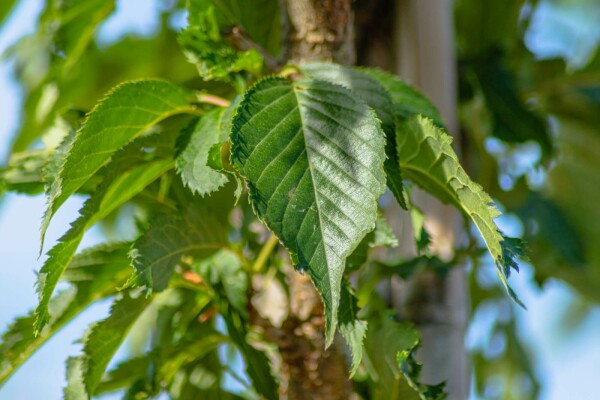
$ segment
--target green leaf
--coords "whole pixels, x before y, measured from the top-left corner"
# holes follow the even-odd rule
[[[515,247],[516,239],[505,239],[495,224],[494,219],[501,214],[495,207],[491,198],[478,184],[472,181],[461,166],[455,153],[451,146],[452,138],[439,128],[429,119],[418,116],[409,119],[404,123],[399,124],[397,128],[397,143],[401,169],[407,178],[444,202],[453,205],[461,211],[466,217],[471,219],[480,233],[498,269],[500,279],[510,295],[518,304],[523,305],[509,286],[507,282],[511,267],[517,269],[515,257],[521,255],[520,245]]]
[[[81,370],[86,391],[89,396],[93,394],[102,377],[107,366],[125,338],[132,325],[150,303],[152,299],[138,292],[134,295],[130,292],[122,292],[113,303],[108,317],[93,326],[84,339],[84,346],[81,358]],[[68,382],[68,387],[72,387],[78,380]]]
[[[35,330],[38,334],[49,320],[48,303],[60,278],[76,251],[86,230],[93,225],[107,216],[120,206],[142,191],[145,187],[167,171],[172,168],[172,160],[160,160],[144,164],[130,169],[121,174],[121,167],[129,161],[126,156],[124,162],[118,162],[111,166],[111,170],[96,192],[87,200],[80,211],[80,215],[76,221],[72,223],[71,228],[60,238],[58,243],[48,252],[48,257],[38,274],[36,286],[39,294],[39,303],[36,309]]]
[[[369,243],[369,247],[373,248],[382,246],[385,247],[395,247],[399,245],[399,240],[393,232],[391,228],[383,216],[379,216],[376,222],[376,226],[373,232],[372,239]]]
[[[97,386],[95,392],[97,396],[107,392],[113,392],[117,390],[126,388],[140,378],[148,375],[148,372],[152,365],[158,358],[154,351],[140,356],[134,357],[121,362],[112,369],[106,372],[102,380]]]
[[[61,73],[65,74],[74,66],[93,39],[94,32],[99,24],[114,10],[116,0],[88,0],[84,1],[50,1],[40,21],[52,36],[53,42],[53,50],[60,55],[61,65]]]
[[[185,210],[183,216],[179,212],[156,216],[150,223],[148,230],[135,242],[130,255],[135,269],[133,276],[128,281],[127,286],[146,286],[149,290],[158,291],[164,290],[167,286],[174,269],[184,255],[209,257],[227,244],[226,230],[221,222],[208,212],[202,215],[200,210],[190,207]]]
[[[202,284],[193,290],[183,289],[169,289],[154,297],[152,305],[148,307],[144,318],[138,320],[129,338],[130,343],[141,344],[147,343],[150,347],[145,354],[134,356],[121,362],[106,373],[94,392],[95,397],[106,393],[125,389],[130,398],[136,399],[135,392],[145,393],[144,398],[157,397],[165,389],[180,382],[182,373],[199,362],[203,364],[205,360],[215,355],[218,347],[231,341],[228,337],[216,331],[211,322],[199,323],[198,316],[210,302],[210,297]],[[218,376],[221,375],[221,365],[217,365],[211,372]],[[220,386],[218,380],[215,385]],[[137,353],[133,348],[133,354]]]
[[[221,124],[222,117],[224,117],[225,109],[221,108],[215,108],[207,113],[201,118],[192,122],[192,123],[183,134],[189,136],[189,140],[181,152],[176,159],[176,167],[184,183],[192,192],[200,194],[202,196],[209,194],[223,186],[228,180],[226,176],[210,168],[207,164],[210,148],[217,143],[227,139],[228,134],[223,135],[219,128]]]
[[[62,165],[58,176],[52,184],[49,192],[48,205],[42,223],[42,243],[47,228],[52,217],[60,206],[105,164],[109,161],[114,153],[157,123],[173,115],[183,113],[197,113],[194,107],[189,104],[191,93],[180,87],[165,81],[155,80],[140,80],[121,84],[115,88],[91,111],[67,152],[67,156]]]
[[[180,44],[190,62],[196,65],[200,76],[206,80],[217,80],[230,81],[234,75],[244,72],[248,72],[254,75],[259,75],[263,67],[263,59],[260,53],[253,49],[242,51],[238,51],[221,36],[222,27],[220,26],[215,8],[204,0],[193,0],[188,3],[189,12],[188,25],[180,34],[178,38]]]
[[[13,8],[17,1],[15,0],[4,0],[0,5],[0,28],[1,28],[4,21],[10,14]]]
[[[80,357],[69,357],[66,362],[66,375],[67,385],[63,390],[63,396],[64,400],[89,400],[90,398],[87,393],[83,379],[84,360]]]
[[[46,163],[43,168],[42,175],[45,185],[45,193],[48,199],[51,196],[52,184],[58,179],[61,168],[65,161],[76,137],[76,132],[71,129],[62,139],[56,148],[51,153]]]
[[[50,156],[50,152],[43,150],[31,150],[12,154],[6,167],[0,169],[0,193],[7,191],[13,191],[18,193],[35,194],[42,192],[44,188],[42,170],[47,161]]]
[[[359,97],[372,108],[375,110],[382,123],[382,126],[386,134],[394,129],[394,118],[392,104],[392,99],[387,91],[381,83],[376,79],[364,72],[367,70],[353,68],[331,63],[321,62],[313,62],[301,66],[300,69],[303,73],[313,78],[323,80],[346,87]]]
[[[385,189],[384,158],[384,136],[374,112],[347,89],[324,81],[303,79],[293,83],[281,78],[268,78],[259,82],[247,92],[233,120],[231,158],[233,164],[247,181],[250,200],[257,215],[278,237],[290,252],[292,260],[298,270],[308,272],[324,301],[327,320],[326,336],[328,345],[332,342],[336,328],[342,278],[346,259],[358,245],[365,235],[374,228],[377,215],[377,200]]]
[[[110,245],[101,245],[84,251],[74,257],[63,277],[74,285],[57,294],[50,300],[49,307],[50,321],[37,337],[32,330],[36,315],[32,312],[26,316],[17,318],[2,335],[2,341],[0,345],[0,384],[6,380],[19,366],[50,338],[65,325],[94,302],[115,293],[116,289],[126,279],[130,264],[127,254],[129,249],[129,243],[119,243]]]
[[[246,371],[258,393],[270,400],[275,400],[279,398],[278,393],[278,385],[272,375],[268,358],[262,351],[258,350],[250,345],[247,339],[247,331],[241,314],[230,305],[228,301],[221,300],[219,306],[221,314],[226,324],[228,333],[230,337],[236,345],[244,357],[246,366]]]
[[[211,6],[215,8],[215,14],[221,28],[225,29],[240,25],[251,40],[274,55],[277,55],[281,46],[281,14],[278,0],[254,0],[250,2],[243,0],[191,0],[194,8],[190,8],[190,12],[197,10],[206,9]]]
[[[396,76],[378,69],[362,68],[359,70],[375,79],[385,88],[392,98],[393,108],[393,113],[396,118],[402,120],[419,114],[432,119],[437,126],[443,127],[443,122],[438,110],[426,97]]]
[[[405,200],[401,172],[398,165],[395,142],[395,120],[392,99],[387,91],[378,80],[365,73],[366,70],[352,68],[330,63],[317,62],[301,65],[300,70],[311,77],[328,81],[332,83],[341,85],[349,89],[358,97],[374,109],[381,120],[382,128],[386,136],[386,153],[387,157],[384,164],[388,186],[401,207],[407,208]]]
[[[239,312],[244,316],[247,314],[247,299],[248,277],[239,258],[234,252],[223,250],[208,259],[197,262],[192,265],[192,269],[201,276],[204,280],[212,286],[219,286],[222,290],[229,303]]]
[[[419,343],[419,332],[409,324],[395,321],[393,311],[378,311],[369,321],[369,333],[366,338],[364,359],[366,368],[372,380],[373,399],[382,400],[410,399],[414,397],[413,390],[409,388],[403,380],[397,360],[397,356],[400,352],[414,348]]]
[[[234,179],[236,184],[236,189],[234,195],[237,203],[243,191],[243,184],[242,179],[230,162],[230,151],[231,143],[229,140],[231,130],[233,115],[239,105],[241,97],[237,95],[226,109],[221,119],[219,126],[220,135],[227,140],[215,144],[209,149],[209,153],[207,163],[208,166],[218,172],[226,174]]]
[[[431,243],[431,239],[430,235],[426,229],[424,224],[425,222],[425,216],[422,210],[418,208],[418,207],[411,203],[410,206],[410,214],[413,230],[413,234],[416,247],[417,253],[420,254],[427,252],[428,247]]]
[[[544,152],[550,152],[552,148],[552,142],[544,119],[535,113],[528,107],[518,91],[514,75],[502,63],[500,56],[494,54],[472,65],[472,70],[479,84],[489,111],[493,120],[493,134],[504,141],[520,143],[533,140],[540,144]]]
[[[359,245],[347,259],[347,270],[350,271],[355,269],[363,265],[367,261],[369,250],[376,247],[394,247],[399,245],[398,239],[394,234],[391,228],[383,217],[379,216],[376,221],[375,229],[366,236]]]
[[[446,382],[432,385],[420,383],[419,379],[422,367],[414,358],[414,355],[420,344],[418,343],[410,349],[404,350],[397,353],[397,362],[402,373],[411,388],[417,392],[421,400],[444,400],[447,396],[445,389]]]
[[[344,338],[349,346],[351,357],[350,378],[354,375],[360,366],[363,354],[363,343],[367,330],[367,321],[361,320],[356,315],[359,310],[356,299],[349,286],[345,285],[342,287],[341,296],[339,318],[340,333]]]

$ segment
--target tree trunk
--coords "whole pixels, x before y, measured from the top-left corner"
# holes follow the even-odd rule
[[[422,335],[422,347],[418,355],[424,365],[422,379],[427,383],[437,383],[447,379],[448,400],[467,399],[469,391],[469,361],[464,345],[464,338],[469,316],[468,286],[464,267],[456,267],[445,277],[430,273],[425,273],[407,282],[394,282],[393,287],[394,303],[401,312],[415,322]],[[396,10],[396,59],[397,71],[402,78],[417,87],[429,97],[439,109],[450,134],[454,135],[455,151],[459,142],[456,106],[456,82],[452,4],[451,0],[398,0]],[[456,243],[460,237],[461,225],[458,213],[450,207],[443,205],[424,192],[414,194],[415,203],[419,204],[428,217],[427,227],[434,237],[435,251],[443,258],[449,258]]]
[[[321,299],[309,278],[289,268],[285,271],[290,289],[289,315],[280,328],[276,328],[256,315],[253,316],[254,322],[262,327],[266,339],[278,344],[281,358],[282,381],[280,387],[280,395],[282,399],[295,400],[333,400],[350,398],[353,386],[348,378],[349,369],[347,357],[338,340],[326,350],[324,333],[325,321],[324,312]],[[288,53],[291,61],[299,63],[320,60],[333,61],[344,64],[353,64],[355,60],[353,25],[353,15],[351,7],[351,0],[286,0],[280,3],[287,12],[291,28]]]

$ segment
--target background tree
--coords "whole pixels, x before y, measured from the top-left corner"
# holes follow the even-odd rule
[[[17,320],[4,335],[0,377],[4,380],[39,346],[91,303],[114,297],[110,316],[93,327],[85,338],[83,355],[68,360],[66,398],[83,398],[121,389],[131,398],[147,398],[166,391],[171,398],[220,397],[363,398],[442,398],[444,386],[419,384],[420,367],[413,358],[420,336],[411,321],[424,333],[425,382],[435,384],[450,377],[450,397],[464,398],[468,380],[466,365],[455,377],[438,360],[465,359],[461,346],[440,346],[443,331],[430,322],[456,322],[459,342],[466,323],[466,290],[460,265],[479,263],[486,246],[497,264],[503,282],[523,254],[520,242],[497,233],[490,198],[463,171],[442,127],[455,132],[452,105],[439,101],[444,119],[428,100],[391,74],[313,61],[374,64],[393,70],[400,64],[405,76],[437,99],[436,89],[452,102],[453,70],[449,6],[437,13],[422,3],[358,2],[353,10],[349,1],[194,1],[165,5],[160,33],[153,39],[126,39],[103,50],[94,44],[94,30],[113,11],[113,1],[48,2],[37,31],[10,50],[20,80],[28,92],[22,126],[13,144],[13,155],[0,176],[3,190],[35,194],[45,189],[50,203],[42,224],[42,238],[53,214],[71,194],[89,195],[77,221],[49,252],[39,275],[40,304],[32,315]],[[568,76],[557,62],[536,62],[523,44],[519,31],[528,23],[527,5],[520,1],[478,3],[466,0],[455,3],[463,164],[504,207],[522,217],[539,277],[560,276],[594,299],[598,282],[590,217],[595,215],[592,190],[596,190],[593,153],[597,102],[598,72],[595,60]],[[528,378],[535,389],[535,380],[514,332],[513,314],[496,327],[511,340],[501,363],[485,364],[477,355],[474,360],[478,389],[491,374],[507,379],[507,397],[536,396],[510,380]],[[108,229],[123,221],[134,221],[139,237],[76,252],[85,230],[99,223]],[[475,234],[439,217],[413,184],[457,208],[474,223]],[[440,43],[447,78],[426,74],[428,62],[411,64],[410,57],[425,61],[431,54],[421,33],[434,20],[430,43]],[[472,303],[505,306],[508,299],[500,286],[486,289],[472,281]],[[141,349],[114,369],[104,370],[127,335],[136,337]],[[301,220],[286,213],[297,208],[301,214],[318,216],[323,249],[314,245]],[[524,142],[541,156],[526,172],[511,165]],[[189,26],[175,33],[166,21],[185,8]],[[236,377],[246,388],[234,394],[222,385],[224,375]],[[469,240],[446,241],[449,231],[464,231]],[[404,243],[400,251],[380,251],[399,243],[386,219]],[[485,151],[491,133],[502,152]],[[382,218],[374,205],[386,183],[390,191],[379,200]],[[401,50],[380,51],[393,44],[392,36],[402,43]],[[555,135],[549,134],[549,115],[558,122]],[[309,172],[312,186],[301,179],[299,172]],[[59,280],[69,287],[52,295]],[[243,360],[239,366],[231,361],[236,354]],[[398,16],[380,22],[378,15]],[[136,80],[152,76],[169,80]],[[226,358],[217,349],[229,349]]]

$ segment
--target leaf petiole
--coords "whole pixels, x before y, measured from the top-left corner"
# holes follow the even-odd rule
[[[230,101],[222,97],[210,94],[203,93],[199,93],[197,97],[199,102],[202,103],[210,104],[215,105],[221,107],[228,107],[231,103]]]

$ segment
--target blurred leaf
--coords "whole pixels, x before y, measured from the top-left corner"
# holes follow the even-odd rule
[[[558,256],[564,258],[569,265],[576,267],[578,266],[583,267],[585,262],[585,252],[583,240],[559,207],[550,200],[535,193],[529,195],[529,200],[516,211],[526,226],[526,230],[529,234],[527,239],[530,246],[535,245],[534,241],[541,240],[547,242],[548,245],[544,252],[556,252]],[[546,263],[540,263],[539,266],[543,270]],[[538,252],[534,251],[531,253],[535,256]]]
[[[63,396],[64,400],[89,400],[90,398],[86,392],[85,385],[83,381],[83,366],[84,360],[80,357],[69,357],[66,362],[66,379],[68,383],[63,390]]]
[[[504,141],[516,143],[520,143],[530,140],[536,141],[547,154],[553,149],[545,121],[525,104],[521,97],[514,77],[508,69],[503,66],[501,58],[495,54],[485,59],[473,63],[472,67],[486,102],[488,109],[492,116],[493,124],[493,134]]]
[[[18,193],[33,194],[37,194],[44,191],[42,169],[50,156],[50,152],[45,150],[31,150],[12,154],[6,167],[0,170],[0,193],[4,191],[13,191]]]
[[[431,256],[421,255],[399,263],[384,266],[396,275],[405,280],[406,280],[412,276],[417,272],[424,269],[433,270],[438,275],[446,275],[450,268],[451,268],[457,264],[455,260],[445,261],[436,256]]]
[[[95,101],[116,85],[122,82],[156,76],[175,82],[185,81],[197,75],[195,69],[187,62],[176,40],[175,33],[167,28],[165,20],[161,29],[156,35],[149,38],[126,37],[107,47],[101,49],[91,45],[68,74],[59,76],[50,75],[47,70],[49,45],[44,46],[44,38],[33,37],[19,42],[9,55],[15,66],[16,76],[28,93],[23,110],[23,116],[21,126],[13,144],[13,150],[22,150],[42,134],[52,122],[56,114],[61,114],[63,109],[74,107],[75,109],[88,110],[94,106]]]
[[[351,271],[363,265],[367,260],[370,248],[379,247],[396,247],[399,243],[398,239],[395,235],[385,219],[381,215],[376,219],[375,229],[366,236],[346,260],[346,271]]]
[[[4,0],[0,5],[0,30],[2,27],[2,25],[4,21],[10,14],[12,10],[17,3],[17,0]]]
[[[579,121],[562,118],[559,123],[558,147],[560,158],[548,176],[548,196],[559,206],[570,225],[582,240],[584,267],[569,263],[560,264],[551,259],[545,262],[546,271],[565,280],[577,288],[588,297],[598,302],[600,298],[597,288],[600,283],[600,247],[595,244],[600,236],[600,226],[592,222],[600,219],[600,214],[596,199],[600,198],[600,166],[597,155],[600,150],[600,139],[595,126],[589,126]],[[553,253],[538,253],[540,258]],[[568,231],[562,233],[567,235]]]
[[[269,400],[274,400],[279,398],[278,393],[278,382],[273,378],[269,361],[265,354],[250,345],[247,339],[247,331],[240,313],[233,309],[227,301],[221,300],[219,305],[221,314],[227,327],[228,334],[243,355],[246,367],[246,371],[258,393]]]
[[[136,320],[135,330],[129,335],[130,341],[139,341],[135,334],[141,331],[151,333],[140,340],[145,353],[132,351],[133,355],[120,363],[106,373],[94,392],[97,395],[124,389],[129,397],[156,397],[170,387],[177,386],[183,372],[197,365],[206,365],[207,360],[212,360],[219,345],[229,342],[229,338],[216,331],[213,325],[214,319],[202,324],[198,319],[198,314],[211,302],[206,292],[200,285],[197,290],[181,289],[168,289],[155,296],[152,303],[147,309],[143,318]],[[212,372],[217,378],[216,384],[219,385],[221,374],[221,365],[215,363]]]
[[[159,356],[152,352],[144,355],[131,358],[117,364],[114,368],[107,371],[95,391],[96,396],[105,393],[110,392],[129,387],[142,377],[148,374],[148,371]],[[77,358],[75,359],[81,362],[81,358]]]
[[[424,225],[425,221],[425,216],[422,210],[416,207],[413,203],[410,206],[410,213],[411,221],[413,229],[413,234],[415,242],[416,248],[419,255],[427,251],[428,247],[431,243],[431,238]]]
[[[372,380],[371,391],[374,400],[394,400],[415,398],[415,394],[402,379],[401,371],[396,360],[397,354],[403,351],[412,349],[419,342],[419,333],[408,324],[395,321],[392,312],[384,310],[369,320],[369,330],[365,343],[365,363],[369,374]]]
[[[145,286],[150,291],[162,291],[167,287],[174,269],[184,255],[197,256],[208,256],[218,251],[226,245],[226,231],[220,220],[210,213],[203,213],[199,210],[190,207],[182,213],[176,212],[156,216],[150,223],[150,227],[135,242],[131,252],[131,257],[135,271],[126,285],[131,286]]]
[[[152,300],[139,292],[135,296],[130,292],[122,292],[113,303],[108,317],[94,325],[83,340],[84,346],[80,366],[86,393],[91,397],[100,381],[108,364],[122,343],[132,325]],[[67,390],[74,390],[72,386],[80,384],[75,372],[71,377],[75,379],[68,382]],[[79,361],[71,361],[72,365],[77,368]]]
[[[454,3],[455,25],[458,48],[463,57],[475,57],[480,56],[496,48],[509,49],[519,43],[520,37],[523,33],[523,21],[520,20],[522,8],[527,1],[524,0],[484,1],[458,0]]]
[[[63,278],[72,283],[73,286],[56,294],[49,302],[49,309],[50,319],[48,324],[36,337],[32,328],[36,317],[33,312],[26,316],[17,318],[2,335],[2,342],[0,346],[0,384],[4,382],[19,366],[60,329],[95,301],[108,297],[116,292],[116,288],[126,279],[130,263],[127,255],[129,248],[129,243],[119,243],[110,245],[101,245],[84,251],[74,257],[66,271]]]
[[[246,316],[247,312],[247,299],[248,277],[238,256],[234,252],[223,250],[209,258],[192,264],[192,269],[202,277],[206,282],[212,286],[218,286],[223,292],[228,301],[241,315]]]
[[[61,73],[67,73],[73,67],[92,40],[97,26],[114,10],[115,0],[88,0],[84,1],[72,0],[50,0],[47,5],[41,18],[41,24],[53,38],[55,56],[62,60],[61,67]]]
[[[404,377],[407,381],[410,387],[414,389],[418,394],[421,400],[442,400],[447,397],[447,393],[444,391],[445,389],[446,382],[433,385],[425,384],[419,382],[422,365],[417,362],[414,358],[414,354],[420,344],[416,344],[413,348],[399,352],[397,356],[397,362]]]

